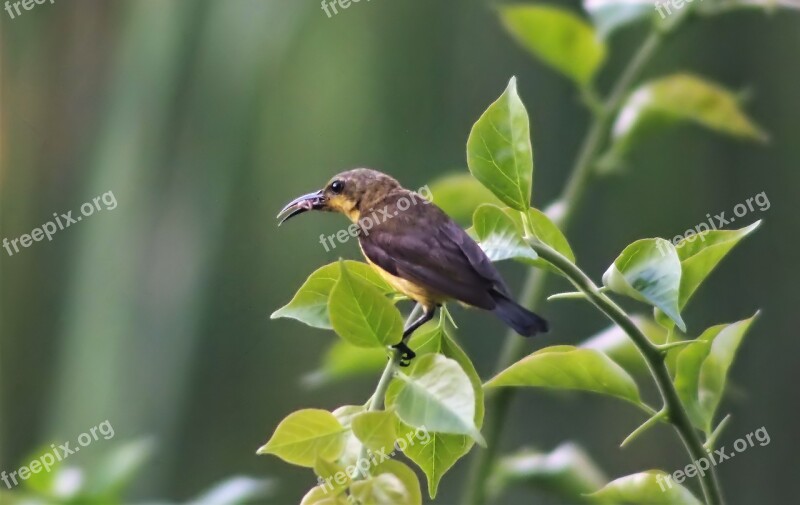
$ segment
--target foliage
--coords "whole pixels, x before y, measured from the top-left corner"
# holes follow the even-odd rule
[[[659,478],[664,479],[667,475],[664,471],[652,470],[618,478],[590,496],[600,503],[644,503],[652,505],[701,505],[700,501],[692,495],[690,491],[679,484],[670,482],[669,486],[659,483]]]
[[[568,503],[589,501],[588,495],[602,488],[608,481],[603,473],[581,447],[573,443],[564,443],[548,453],[527,449],[502,457],[488,479],[489,494],[497,495],[510,486],[519,485],[526,485],[533,488],[543,490]]]
[[[681,315],[693,294],[726,254],[759,224],[739,230],[713,230],[697,242],[688,237],[677,245],[663,239],[645,238],[626,246],[604,275],[601,289],[575,264],[575,255],[560,227],[570,200],[558,202],[562,211],[543,212],[531,206],[534,167],[529,118],[513,77],[505,90],[476,121],[467,140],[466,161],[473,178],[454,174],[432,184],[434,200],[463,223],[472,214],[471,233],[493,261],[509,260],[562,275],[573,283],[578,292],[555,296],[588,300],[616,325],[581,346],[554,346],[539,350],[501,370],[482,388],[516,387],[586,391],[625,400],[647,414],[649,419],[624,442],[629,442],[658,421],[671,424],[681,436],[692,459],[703,452],[700,432],[709,440],[715,432],[714,417],[722,399],[730,366],[752,319],[710,328],[695,339],[686,339],[676,331],[692,332]],[[396,460],[358,466],[377,452],[402,453],[428,477],[429,496],[435,497],[440,479],[476,442],[494,444],[480,434],[484,411],[483,391],[472,363],[451,337],[444,317],[418,331],[409,344],[420,354],[408,369],[397,368],[397,354],[385,347],[399,341],[401,319],[388,287],[362,264],[350,261],[325,266],[313,273],[290,302],[272,317],[289,317],[318,328],[333,329],[347,344],[376,349],[386,348],[390,358],[373,396],[361,406],[343,407],[334,412],[307,410],[289,415],[259,453],[270,452],[294,464],[312,468],[323,483],[338,469],[348,475],[334,486],[322,484],[309,491],[302,503],[420,503],[416,474]],[[594,25],[561,8],[537,5],[511,5],[498,8],[502,23],[524,49],[574,81],[597,119],[598,134],[590,136],[588,154],[578,162],[579,189],[588,175],[612,163],[618,165],[641,138],[670,124],[693,123],[742,140],[764,140],[767,136],[744,112],[734,94],[700,77],[682,74],[656,78],[631,91],[635,74],[647,58],[638,58],[605,103],[598,103],[593,83],[606,58],[606,39],[622,25],[651,18],[651,3],[619,0],[588,0],[587,7]],[[608,481],[581,450],[570,445],[549,455],[530,451],[507,457],[474,478],[480,492],[469,500],[481,504],[488,481],[494,496],[515,483],[528,482],[568,500],[638,503],[700,503],[687,488],[676,486],[665,494],[655,488],[662,471],[652,470]],[[349,361],[341,342],[325,357],[329,380],[378,370],[377,359],[365,367]],[[649,372],[661,392],[663,405],[654,410],[642,401],[638,382]],[[621,294],[653,309],[654,318],[628,316],[610,297]],[[711,470],[701,481],[706,502],[720,503],[717,479]],[[672,32],[692,9],[668,24],[653,19],[655,39]],[[608,136],[607,152],[601,157],[603,137]],[[581,191],[570,186],[565,194],[573,197]],[[646,42],[643,55],[648,57],[653,43]],[[429,435],[423,443],[419,436],[422,429]]]

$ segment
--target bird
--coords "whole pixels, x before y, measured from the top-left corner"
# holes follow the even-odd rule
[[[395,290],[422,305],[422,315],[404,328],[401,342],[394,346],[400,353],[402,366],[407,366],[416,354],[407,346],[407,340],[414,331],[432,319],[444,302],[451,300],[491,312],[520,335],[527,337],[548,331],[548,321],[514,301],[505,282],[487,255],[468,233],[434,203],[403,187],[395,178],[373,169],[357,168],[337,174],[320,190],[303,195],[289,202],[278,214],[279,226],[292,217],[311,210],[342,213],[355,225],[360,248],[368,264]]]

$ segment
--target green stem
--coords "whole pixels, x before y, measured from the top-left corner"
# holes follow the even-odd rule
[[[368,411],[378,411],[383,410],[385,394],[394,375],[400,360],[400,351],[394,348],[369,403]],[[369,451],[366,445],[362,445],[359,457],[359,461],[369,459]],[[364,479],[368,477],[368,469],[360,473],[359,478]]]
[[[390,357],[373,394],[368,402],[368,411],[379,411],[384,409],[385,396],[392,379],[396,371],[402,355],[398,349],[393,349]],[[422,307],[418,303],[411,312],[406,321],[406,327],[419,315]],[[366,445],[362,445],[359,457],[359,460],[369,460],[369,452]],[[368,477],[364,472],[358,476],[363,479]]]
[[[640,48],[626,67],[611,90],[608,98],[600,109],[595,113],[593,121],[566,186],[558,202],[564,206],[561,214],[556,216],[556,221],[562,228],[566,227],[579,207],[591,177],[592,169],[607,136],[615,114],[622,104],[646,64],[652,57],[663,42],[664,34],[654,29],[647,37]]]
[[[647,420],[638,427],[627,437],[623,441],[619,446],[623,448],[636,439],[656,423],[664,419],[667,413],[665,409],[662,409],[661,411],[653,413]]]
[[[661,45],[665,34],[653,30],[617,80],[603,106],[595,110],[594,118],[577,157],[569,179],[557,204],[561,207],[553,213],[554,219],[563,231],[567,229],[585,194],[586,188],[591,178],[592,169],[610,129],[614,114],[618,109],[646,64]],[[488,446],[487,450],[476,452],[473,458],[467,492],[464,502],[473,505],[483,505],[486,501],[486,482],[496,459],[500,437],[511,400],[514,394],[514,388],[500,388],[487,395],[486,415],[484,430]],[[545,293],[546,270],[530,269],[527,275],[518,300],[521,305],[532,308],[541,303]],[[498,373],[525,356],[525,342],[510,330],[507,335],[495,369]]]
[[[628,315],[606,295],[602,293],[590,278],[579,268],[568,259],[547,245],[534,239],[528,242],[538,255],[559,269],[573,284],[576,288],[585,293],[588,300],[624,331],[631,339],[645,360],[660,393],[668,419],[680,436],[692,460],[697,461],[708,455],[697,431],[693,426],[675,388],[665,362],[665,353],[649,340]],[[715,469],[711,468],[700,479],[706,505],[722,505],[721,493]]]
[[[593,88],[582,90],[583,95],[587,100],[593,113],[593,120],[561,197],[557,202],[552,217],[562,231],[566,231],[582,201],[589,183],[594,165],[611,127],[614,116],[620,107],[644,68],[660,47],[666,37],[672,33],[690,17],[691,9],[687,8],[674,17],[673,22],[666,26],[653,28],[614,84],[605,103],[599,103]],[[487,396],[486,417],[484,424],[488,449],[476,453],[473,459],[465,502],[471,505],[483,505],[486,501],[486,483],[497,456],[498,442],[515,388],[502,388]],[[530,269],[518,301],[524,306],[533,308],[540,303],[544,295],[547,272],[540,270]],[[524,356],[525,346],[515,333],[508,331],[496,368],[497,373],[503,370]]]
[[[727,414],[708,437],[704,445],[705,449],[709,452],[713,450],[716,445],[717,440],[720,435],[729,422],[731,418],[731,414]]]

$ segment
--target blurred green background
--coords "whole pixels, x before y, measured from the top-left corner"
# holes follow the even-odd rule
[[[155,436],[157,451],[129,498],[184,500],[234,473],[276,478],[279,485],[270,503],[293,504],[315,483],[312,473],[254,453],[286,414],[301,407],[333,408],[367,399],[378,375],[308,390],[299,380],[316,366],[335,335],[268,315],[288,300],[312,269],[341,257],[359,258],[353,242],[326,253],[317,240],[346,224],[341,216],[307,215],[278,230],[273,216],[288,199],[321,186],[335,172],[360,165],[382,169],[414,189],[445,173],[465,171],[465,143],[470,127],[514,74],[531,117],[536,166],[534,205],[543,207],[559,194],[589,119],[570,82],[530,58],[506,35],[485,0],[378,0],[356,4],[329,20],[316,0],[62,0],[38,6],[13,20],[0,12],[2,53],[1,192],[3,237],[14,238],[110,190],[119,207],[99,213],[11,257],[1,250],[0,393],[0,470],[16,470],[37,447],[71,439],[108,418],[116,430],[115,438],[75,457],[75,462],[97,458],[116,443]],[[730,504],[796,502],[798,403],[794,386],[800,379],[796,302],[799,214],[794,206],[800,186],[800,16],[741,12],[689,24],[658,53],[645,78],[686,69],[752,95],[746,109],[772,135],[769,146],[741,144],[693,127],[677,129],[639,146],[627,172],[596,181],[568,236],[583,268],[597,279],[626,244],[645,235],[670,237],[763,191],[771,208],[748,215],[745,222],[766,219],[763,228],[734,251],[703,288],[686,315],[691,329],[742,319],[764,309],[731,371],[735,391],[724,407],[734,415],[722,444],[764,426],[773,443],[752,449],[718,468]],[[686,464],[682,448],[669,428],[660,427],[622,451],[617,443],[642,420],[626,405],[590,395],[563,396],[525,391],[516,397],[502,445],[509,449],[528,444],[547,450],[568,439],[580,442],[611,478],[655,466],[672,472]],[[531,350],[547,345],[579,342],[606,324],[583,303],[561,302],[542,306],[555,331],[527,344]],[[505,329],[485,315],[457,310],[461,341],[484,379],[491,375]],[[629,27],[612,38],[612,55],[600,81],[603,90],[636,48],[645,28]],[[457,504],[466,479],[467,457],[443,481],[437,503]],[[536,492],[518,490],[505,496],[502,503],[532,503]],[[515,266],[502,267],[512,282],[522,276]]]

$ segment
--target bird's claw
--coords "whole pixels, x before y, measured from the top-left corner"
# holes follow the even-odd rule
[[[404,341],[399,344],[392,346],[400,352],[400,357],[399,366],[403,367],[407,367],[410,365],[410,361],[416,357],[416,353],[408,347]]]

